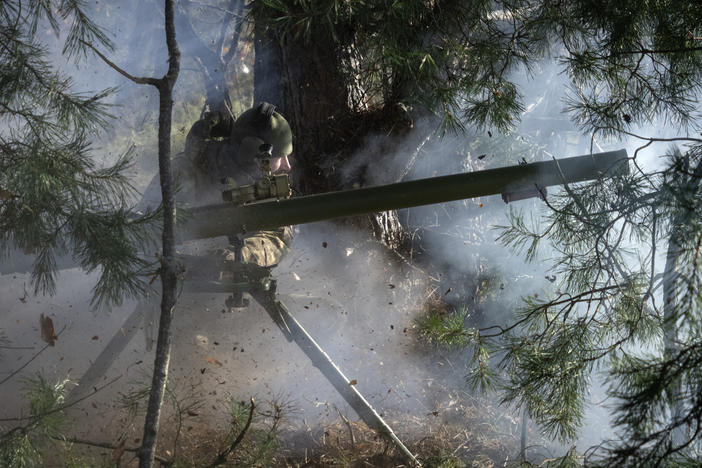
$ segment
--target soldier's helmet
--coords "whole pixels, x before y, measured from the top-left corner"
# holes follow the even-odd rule
[[[260,145],[265,144],[272,144],[272,157],[280,157],[290,155],[293,149],[291,128],[285,118],[279,113],[275,111],[275,106],[266,102],[262,102],[252,108],[245,111],[235,121],[232,132],[232,142],[238,145],[237,158],[241,161],[253,161],[259,151]]]

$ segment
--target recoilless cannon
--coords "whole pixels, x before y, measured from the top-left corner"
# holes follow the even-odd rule
[[[418,180],[387,185],[291,198],[290,182],[287,175],[272,175],[268,169],[267,160],[271,148],[262,148],[262,165],[265,175],[253,185],[231,188],[223,193],[224,202],[190,209],[185,224],[179,226],[178,235],[180,241],[227,236],[325,220],[491,195],[500,194],[506,203],[531,197],[545,197],[547,187],[601,179],[628,174],[629,168],[626,150],[622,150]],[[224,265],[225,272],[213,270],[214,265],[221,267],[221,263],[207,257],[183,258],[187,270],[198,272],[192,276],[186,273],[183,291],[200,292],[217,292],[230,294],[230,304],[243,305],[243,293],[248,293],[264,308],[289,341],[295,342],[357,413],[366,424],[389,437],[408,457],[414,464],[418,462],[356,388],[288,310],[276,297],[276,282],[270,274],[270,269],[253,265],[233,264]],[[82,377],[76,390],[80,393],[89,391],[131,340],[142,321],[147,321],[148,304],[142,302],[128,318],[87,372]],[[26,259],[15,264],[4,264],[0,273],[28,271],[29,263]],[[60,266],[71,267],[65,260],[57,262]]]
[[[180,240],[217,237],[351,216],[498,194],[508,203],[525,198],[544,195],[546,187],[600,179],[628,173],[629,169],[626,150],[609,152],[526,164],[446,176],[423,179],[387,185],[320,194],[288,198],[285,187],[287,176],[271,176],[263,186],[275,186],[275,195],[266,200],[254,201],[245,204],[223,203],[199,207],[192,210],[190,219],[180,230]],[[236,201],[241,198],[231,194],[227,195]],[[256,193],[266,194],[265,189]]]

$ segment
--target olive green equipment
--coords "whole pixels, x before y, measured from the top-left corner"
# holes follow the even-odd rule
[[[289,175],[285,174],[272,174],[270,166],[272,157],[272,145],[268,144],[261,144],[256,158],[260,169],[263,174],[254,184],[239,186],[233,178],[224,178],[222,181],[225,187],[222,193],[223,201],[241,205],[261,200],[270,199],[278,199],[289,198],[292,192]]]
[[[629,168],[626,150],[610,152],[530,163],[453,175],[423,179],[387,185],[289,198],[289,179],[284,175],[274,181],[270,178],[261,185],[265,187],[275,186],[275,192],[256,188],[239,189],[247,194],[229,195],[237,203],[221,203],[199,207],[190,210],[187,222],[179,228],[180,241],[221,236],[229,236],[262,230],[377,212],[499,194],[506,203],[531,197],[545,197],[547,187],[601,179],[628,173]],[[239,202],[241,198],[249,198],[243,203]]]
[[[264,101],[254,107],[243,112],[234,122],[231,137],[232,142],[239,146],[238,159],[246,160],[256,156],[262,144],[272,145],[272,157],[282,157],[291,154],[293,149],[293,138],[291,129],[285,118],[275,110],[275,106]]]

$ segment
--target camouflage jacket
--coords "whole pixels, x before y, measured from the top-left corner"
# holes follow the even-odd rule
[[[236,149],[227,139],[211,138],[197,130],[202,121],[198,121],[191,129],[186,140],[185,151],[172,158],[172,173],[176,188],[176,200],[180,206],[187,208],[222,202],[223,178],[228,177],[232,179],[239,185],[247,185],[256,182],[258,169],[239,165],[234,156]],[[209,243],[200,244],[193,250],[194,243],[188,250],[192,253],[204,253],[203,250],[208,251],[216,250],[217,255],[228,261],[239,261],[265,267],[276,266],[290,249],[292,241],[292,230],[289,226],[275,230],[254,232],[229,238],[226,246]],[[137,210],[157,207],[161,200],[160,180],[157,174],[151,181],[144,192]]]

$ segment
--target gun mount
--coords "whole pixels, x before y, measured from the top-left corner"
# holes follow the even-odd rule
[[[629,169],[626,150],[615,151],[473,172],[425,179],[380,186],[290,198],[282,198],[241,205],[222,203],[195,208],[190,211],[190,218],[179,230],[180,240],[218,237],[261,230],[383,211],[433,204],[489,195],[502,194],[503,201],[508,202],[535,196],[543,196],[545,187],[600,179],[628,173]]]

